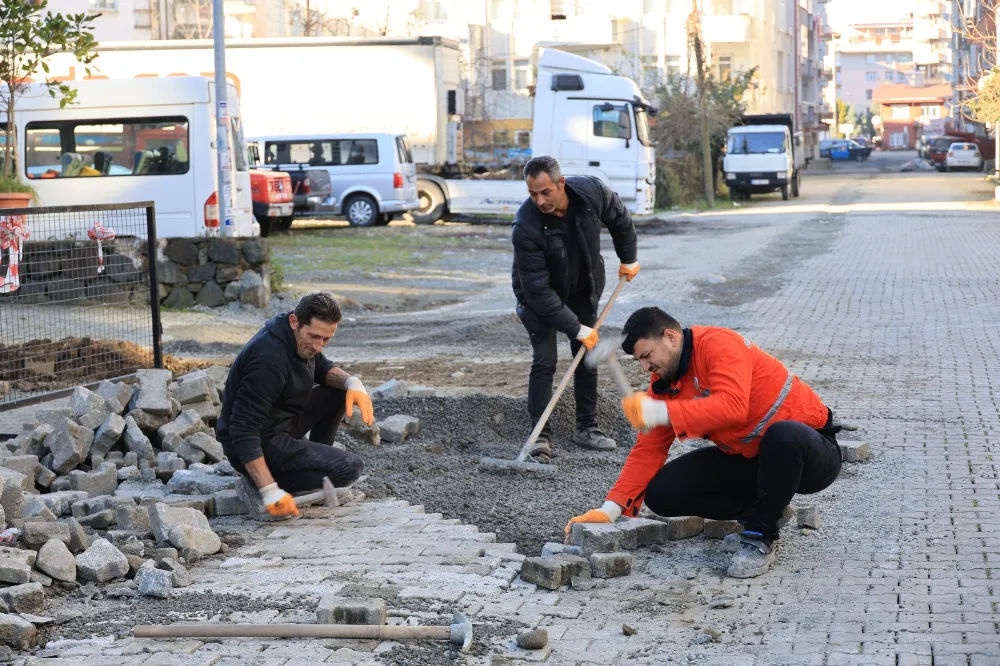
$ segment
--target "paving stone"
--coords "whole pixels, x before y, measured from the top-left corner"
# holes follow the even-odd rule
[[[85,550],[90,546],[91,540],[84,530],[77,519],[73,518],[61,519],[70,529],[70,539],[69,548],[72,553],[79,553]]]
[[[76,582],[76,560],[63,540],[53,539],[44,544],[39,550],[35,564],[38,569],[57,580],[65,582]]]
[[[704,522],[703,535],[709,538],[720,539],[724,539],[727,535],[741,531],[742,527],[738,521],[732,520],[712,520],[706,519]]]
[[[186,567],[173,558],[162,558],[157,564],[158,568],[162,569],[171,573],[172,586],[178,588],[188,587],[193,583],[192,578]]]
[[[169,370],[141,369],[136,372],[139,389],[135,395],[134,404],[134,409],[140,409],[149,414],[156,415],[169,414],[171,409],[168,392],[168,386],[173,375]]]
[[[138,591],[141,596],[148,596],[160,598],[168,598],[173,585],[171,572],[155,568],[152,561],[148,559],[137,571],[135,577],[138,587]]]
[[[42,584],[35,582],[31,582],[0,589],[0,597],[6,604],[10,610],[16,613],[39,613],[43,611],[45,597]]]
[[[818,529],[822,526],[818,507],[814,506],[808,506],[797,508],[797,523],[798,527],[806,527],[814,529]]]
[[[67,524],[56,522],[30,522],[25,524],[22,534],[22,538],[26,546],[34,550],[38,550],[46,543],[51,540],[57,540],[62,542],[67,545],[70,543],[70,531]]]
[[[110,411],[110,407],[105,400],[99,394],[95,393],[84,387],[80,386],[73,389],[70,399],[70,409],[72,413],[72,418],[79,420],[83,417],[95,412],[100,414],[100,418],[99,423],[102,422]]]
[[[565,555],[559,555],[551,557],[526,558],[521,565],[520,576],[523,581],[551,590],[555,590],[570,583],[572,576],[572,572],[583,566],[589,569],[590,565],[586,559]],[[576,560],[580,561],[584,564],[579,564]]]
[[[202,402],[211,400],[211,393],[215,391],[214,382],[207,377],[196,377],[179,383],[176,388],[171,391],[171,396],[175,399],[183,406],[192,403]]]
[[[660,521],[643,518],[624,518],[614,524],[623,532],[621,544],[624,549],[628,545],[634,543],[636,547],[658,544],[665,544],[668,539],[668,528],[666,524]]]
[[[132,386],[121,382],[117,383],[106,380],[101,383],[96,392],[100,396],[104,399],[114,415],[123,415],[133,396],[134,390]]]
[[[240,477],[230,476],[221,476],[216,474],[197,471],[189,468],[188,470],[182,470],[175,473],[165,487],[171,492],[178,494],[211,495],[224,490],[235,488]]]
[[[668,529],[668,540],[678,540],[685,539],[702,534],[704,527],[704,519],[696,516],[685,516],[683,517],[673,517],[667,518],[665,522]]]
[[[39,499],[57,516],[67,515],[71,513],[71,506],[77,502],[86,500],[88,496],[87,492],[66,490],[68,491],[54,492],[40,495]]]
[[[217,405],[211,401],[203,401],[205,402],[191,403],[184,406],[185,409],[194,410],[206,425],[213,424],[217,421],[221,411]]]
[[[15,560],[4,556],[0,556],[0,582],[15,584],[29,583],[31,568],[22,561]]]
[[[135,501],[154,500],[163,499],[168,493],[165,486],[161,481],[153,479],[153,481],[133,480],[120,483],[118,488],[115,493],[116,496],[133,498]]]
[[[81,526],[97,530],[105,530],[116,524],[116,514],[114,510],[110,509],[106,509],[77,519]]]
[[[35,646],[37,639],[37,628],[30,622],[15,614],[0,614],[0,643],[19,650],[29,650]]]
[[[591,573],[593,577],[605,579],[631,575],[632,565],[632,555],[628,553],[595,553],[590,556]]]
[[[552,542],[543,544],[542,553],[542,557],[549,557],[560,554],[566,554],[578,556],[582,556],[583,552],[581,546],[570,545]]]
[[[410,385],[408,389],[407,397],[416,398],[427,398],[436,397],[438,391],[434,388],[420,385]]]
[[[110,450],[122,437],[125,431],[126,425],[125,419],[116,413],[111,412],[97,429],[95,433],[94,441],[90,450],[90,456],[105,456]]]
[[[226,490],[216,493],[213,498],[214,510],[214,515],[219,516],[242,515],[248,513],[247,506],[239,496],[236,490]]]
[[[117,469],[113,463],[102,463],[97,470],[89,472],[75,470],[69,473],[70,486],[73,491],[86,492],[89,497],[95,497],[114,494],[118,486]]]
[[[172,527],[169,536],[169,542],[184,553],[192,552],[200,558],[217,553],[223,547],[220,538],[210,529],[202,529],[188,525],[182,524]],[[185,560],[190,556],[185,555]]]
[[[204,463],[206,456],[202,450],[194,447],[184,439],[177,449],[176,453],[172,454],[182,459],[186,469],[187,464]]]
[[[843,461],[854,463],[866,461],[870,456],[870,446],[868,442],[842,441],[838,441]]]
[[[129,505],[127,504],[116,505],[115,510],[117,527],[122,530],[136,531],[145,534],[151,532],[150,517],[148,507],[139,506],[134,504]]]
[[[419,433],[420,425],[420,421],[415,417],[403,415],[393,415],[377,423],[381,439],[384,441],[392,443],[402,443],[410,437]]]
[[[34,455],[12,455],[0,459],[0,466],[14,471],[24,475],[26,479],[22,486],[22,490],[30,493],[34,493],[34,479],[39,463],[38,457]]]
[[[151,461],[155,459],[154,452],[152,444],[141,428],[138,425],[134,417],[130,414],[126,419],[125,442],[130,452],[135,454],[138,460]],[[126,455],[126,460],[128,459],[128,455]]]
[[[156,461],[156,468],[161,472],[169,472],[171,476],[173,472],[187,469],[187,463],[179,457],[177,453],[170,451],[163,451],[157,454]]]
[[[19,453],[39,456],[43,455],[46,449],[45,442],[48,437],[56,431],[56,425],[45,423],[39,425],[32,430],[27,441],[23,446]],[[67,418],[61,420],[65,422]]]
[[[132,466],[118,468],[117,477],[120,483],[122,482],[136,480],[141,477],[141,473],[138,467]]]
[[[48,490],[57,477],[56,473],[41,464],[40,463],[36,469],[35,482],[37,486]]]
[[[397,398],[405,398],[408,394],[408,382],[395,379],[391,379],[372,391],[371,396],[374,399]]]
[[[162,503],[156,503],[149,511],[150,526],[156,541],[161,543],[169,541],[171,532],[176,526],[184,525],[203,530],[211,530],[208,520],[203,513],[189,508],[174,508]]]
[[[126,418],[130,417],[134,420],[141,431],[148,436],[155,435],[160,427],[172,421],[172,417],[170,411],[163,414],[152,414],[139,409],[133,409],[127,413]]]
[[[96,539],[87,550],[76,556],[77,573],[81,579],[99,582],[106,582],[113,579],[125,576],[129,570],[128,560],[122,552],[105,539]]]
[[[571,528],[570,543],[581,547],[584,555],[589,557],[590,554],[597,552],[613,552],[619,549],[624,534],[615,524],[588,523],[574,523]]]
[[[316,621],[320,624],[349,624],[384,625],[387,621],[387,607],[385,599],[375,598],[362,599],[358,598],[347,598],[330,595],[321,598],[316,611]]]
[[[185,409],[172,421],[160,427],[157,433],[159,442],[169,435],[175,435],[181,438],[185,438],[197,432],[203,432],[207,427],[197,412],[189,409]]]
[[[52,453],[53,457],[51,469],[58,474],[66,474],[81,464],[87,458],[94,436],[94,432],[75,423],[67,420],[62,423],[54,432],[45,439],[44,446]]]
[[[191,446],[202,451],[209,460],[214,463],[225,461],[225,455],[221,444],[214,438],[206,433],[196,433],[186,438],[186,442]]]

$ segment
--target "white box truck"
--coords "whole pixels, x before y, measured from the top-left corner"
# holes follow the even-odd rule
[[[459,43],[438,37],[368,39],[318,38],[232,40],[227,42],[227,73],[239,92],[247,136],[350,134],[364,131],[405,134],[419,171],[418,186],[421,206],[414,216],[420,223],[431,223],[448,214],[500,214],[513,212],[528,195],[522,181],[463,178],[462,151],[463,73]],[[647,117],[653,110],[634,82],[589,59],[552,49],[539,49],[536,92],[533,111],[532,154],[556,156],[567,175],[592,174],[610,183],[633,213],[651,213],[655,196],[655,164]],[[213,74],[212,43],[207,40],[101,43],[94,77],[137,78]],[[84,72],[66,55],[53,58],[52,72],[69,80],[84,78]]]
[[[728,130],[726,153],[722,163],[731,200],[748,199],[755,193],[759,194],[780,191],[784,201],[800,195],[800,170],[804,165],[805,159],[801,132],[795,132],[792,116],[788,114],[762,114],[742,116],[740,125]]]

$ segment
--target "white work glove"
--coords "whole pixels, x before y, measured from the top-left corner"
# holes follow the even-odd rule
[[[360,409],[363,422],[370,427],[374,424],[373,404],[362,382],[357,378],[352,376],[347,379],[345,383],[346,395],[346,415],[349,420],[353,412],[355,405]]]
[[[288,493],[280,488],[276,482],[263,486],[259,491],[266,509],[270,515],[277,517],[285,517],[298,516],[299,512],[292,496]]]
[[[592,328],[581,324],[580,329],[576,336],[576,339],[581,342],[588,351],[593,350],[598,341],[598,336],[597,331]]]
[[[670,421],[667,406],[665,401],[655,399],[642,392],[636,392],[622,399],[622,405],[624,414],[636,430],[647,430],[659,426],[669,425]]]

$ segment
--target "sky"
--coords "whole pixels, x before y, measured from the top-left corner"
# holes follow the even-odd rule
[[[899,20],[912,11],[912,0],[830,0],[826,5],[827,20],[835,31],[843,31],[848,24]]]

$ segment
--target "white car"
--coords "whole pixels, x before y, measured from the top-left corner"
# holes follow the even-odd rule
[[[980,170],[982,167],[982,159],[977,145],[973,143],[952,143],[946,156],[945,165],[945,171],[949,171],[959,169],[967,169]]]

